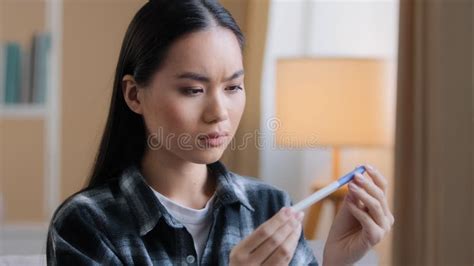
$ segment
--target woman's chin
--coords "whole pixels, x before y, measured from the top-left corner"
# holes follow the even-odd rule
[[[191,157],[187,156],[189,161],[200,164],[209,164],[218,161],[222,156],[224,151],[225,151],[224,147],[210,147],[212,148],[201,149],[193,151]]]

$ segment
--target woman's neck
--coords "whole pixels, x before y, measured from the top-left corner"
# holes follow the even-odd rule
[[[198,164],[183,160],[166,151],[160,150],[146,152],[141,163],[141,171],[150,186],[155,190],[167,197],[180,204],[190,208],[199,209],[203,208],[216,189],[215,178],[212,178],[206,165],[204,164]]]

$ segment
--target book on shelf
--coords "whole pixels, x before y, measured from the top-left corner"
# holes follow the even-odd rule
[[[48,33],[35,34],[33,43],[34,45],[34,55],[33,84],[33,88],[32,92],[33,102],[40,103],[45,103],[47,85],[48,83],[47,79],[49,71],[49,53],[51,45],[51,39]]]
[[[31,89],[31,81],[30,77],[31,73],[30,69],[32,69],[31,64],[31,55],[29,50],[25,49],[23,52],[22,57],[22,65],[21,72],[22,74],[20,92],[20,102],[23,103],[27,103],[32,102],[31,97],[32,90]]]
[[[45,103],[48,83],[48,77],[50,69],[50,60],[51,38],[49,32],[35,32],[31,40],[30,47],[27,49],[23,48],[18,42],[10,41],[0,43],[0,102],[6,105],[15,104],[41,104]]]
[[[5,93],[4,100],[5,104],[9,104],[19,102],[19,98],[21,77],[21,62],[21,48],[19,44],[11,42],[7,42],[5,46],[5,82],[4,88]]]

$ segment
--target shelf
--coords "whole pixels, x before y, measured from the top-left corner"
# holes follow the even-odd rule
[[[16,118],[14,119],[23,118],[46,118],[46,108],[44,104],[13,104],[11,105],[0,105],[0,118]]]
[[[4,224],[0,230],[0,237],[3,241],[0,241],[0,256],[19,255],[27,255],[44,253],[44,245],[48,230],[48,224],[42,223],[17,223],[13,224]]]
[[[29,167],[23,172],[24,176],[33,176],[40,173],[43,177],[42,185],[35,187],[34,192],[41,192],[42,197],[35,197],[35,199],[43,198],[34,202],[34,208],[40,208],[44,211],[41,219],[39,210],[34,217],[48,222],[60,202],[60,175],[61,169],[59,163],[61,156],[61,105],[62,99],[59,87],[62,81],[63,17],[63,0],[39,1],[6,1],[0,0],[0,25],[8,25],[8,27],[1,27],[0,40],[19,42],[22,48],[29,50],[31,55],[32,36],[37,32],[49,32],[51,37],[48,59],[49,69],[46,73],[45,103],[4,103],[4,90],[0,88],[0,152],[0,158],[7,156],[18,147],[17,143],[23,143],[25,147],[31,147],[32,151],[20,160],[9,160],[16,163],[8,165],[1,163],[0,172],[12,171],[21,166],[21,161],[33,161],[42,167],[42,171],[38,171],[39,168]],[[5,225],[0,222],[0,257],[4,251],[11,254],[18,252],[36,253],[43,252],[39,244],[44,243],[44,233],[47,227],[42,225],[21,223],[31,221],[32,218],[17,218],[22,219]],[[4,210],[26,206],[25,202],[18,202],[12,193],[4,193]],[[9,175],[0,190],[4,192],[17,188],[15,181],[16,176]],[[5,218],[10,219],[8,215],[12,215],[5,211]],[[35,133],[34,141],[29,137]],[[25,142],[25,134],[30,142]],[[8,16],[2,16],[4,12]],[[0,179],[4,177],[0,175]]]

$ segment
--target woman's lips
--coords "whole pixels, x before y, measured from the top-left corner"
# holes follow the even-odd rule
[[[206,146],[207,147],[217,147],[225,143],[225,139],[227,138],[227,133],[225,132],[219,133],[215,132],[213,133],[207,134],[207,135],[200,138],[199,137],[200,142]]]
[[[212,138],[203,138],[199,140],[203,143],[203,144],[207,146],[216,147],[221,145],[224,144],[226,136],[218,136],[220,137]]]
[[[218,132],[220,131],[214,131],[216,132],[212,132],[207,134],[203,136],[200,137],[203,138],[216,138],[220,136],[227,136],[228,134],[228,132],[224,131]]]

